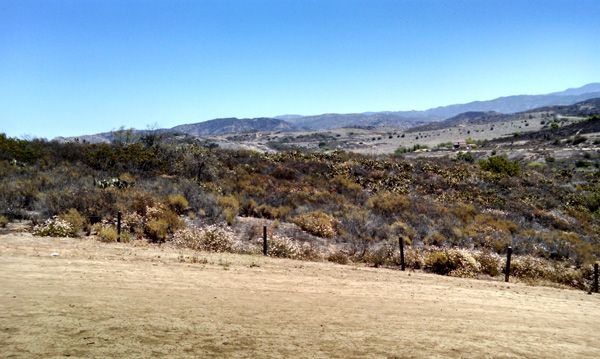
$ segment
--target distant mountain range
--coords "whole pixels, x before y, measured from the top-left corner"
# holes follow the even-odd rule
[[[437,116],[445,119],[457,115],[461,113],[474,111],[485,112],[493,111],[503,113],[515,113],[545,106],[569,105],[589,99],[600,97],[600,83],[593,83],[582,87],[544,95],[522,95],[502,97],[493,100],[485,101],[478,101],[462,104],[439,107],[422,112],[428,116]]]
[[[403,130],[442,121],[460,115],[463,119],[477,117],[485,118],[502,116],[504,114],[516,113],[547,106],[567,106],[593,98],[600,98],[600,83],[591,83],[581,87],[542,95],[520,95],[503,97],[486,101],[476,101],[464,104],[457,104],[433,108],[422,111],[371,112],[344,114],[338,114],[334,113],[310,116],[292,115],[283,115],[272,118],[254,118],[248,119],[224,118],[177,126],[159,131],[181,133],[197,137],[239,133],[278,131],[286,132],[306,130],[311,131],[316,131],[347,127],[370,128],[392,127]],[[113,137],[112,132],[98,134],[58,139],[56,140],[69,141],[76,139],[91,142],[110,142]],[[142,130],[135,133],[142,133],[147,132]],[[451,121],[461,121],[455,118]]]
[[[344,127],[393,127],[404,129],[431,122],[444,120],[466,112],[488,112],[492,111],[506,114],[520,112],[545,106],[569,105],[592,98],[600,98],[600,83],[593,83],[580,87],[543,95],[520,95],[503,97],[486,101],[476,101],[464,104],[460,104],[438,107],[422,111],[372,112],[356,114],[326,114],[320,115],[288,118],[287,121],[299,127],[312,130],[323,130]]]
[[[486,112],[478,112],[474,111],[462,113],[445,120],[411,128],[407,132],[419,132],[424,131],[437,130],[459,126],[477,125],[491,123],[532,118],[541,113],[545,114],[548,116],[552,115],[571,116],[586,116],[600,113],[600,98],[595,98],[569,105],[545,106],[510,114],[504,114],[492,111]]]

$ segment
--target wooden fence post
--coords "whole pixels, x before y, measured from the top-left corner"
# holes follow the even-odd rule
[[[400,260],[400,262],[401,270],[404,271],[405,269],[404,250],[404,239],[401,235],[399,238]]]
[[[513,251],[512,247],[509,246],[507,249],[507,258],[505,272],[505,282],[509,282],[510,268],[511,256]]]
[[[117,242],[120,242],[121,240],[121,219],[122,213],[119,211],[117,214],[117,232],[118,236],[117,238]]]
[[[266,257],[268,251],[267,236],[267,226],[263,226],[263,253]]]

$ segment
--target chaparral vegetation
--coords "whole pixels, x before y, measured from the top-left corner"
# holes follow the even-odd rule
[[[406,244],[407,267],[447,275],[472,277],[501,275],[507,246],[513,246],[515,254],[511,273],[524,280],[553,282],[588,289],[592,263],[600,257],[600,156],[586,155],[584,166],[571,159],[549,159],[536,165],[501,155],[450,155],[439,158],[405,158],[395,155],[370,156],[340,151],[320,152],[289,150],[271,153],[215,148],[188,138],[148,133],[109,144],[65,143],[41,140],[23,140],[0,135],[0,224],[5,225],[8,220],[29,219],[34,223],[33,233],[42,236],[73,236],[93,234],[106,241],[116,241],[117,212],[122,212],[122,239],[128,241],[140,240],[177,245],[199,250],[261,253],[262,222],[269,225],[270,255],[297,259],[326,260],[338,263],[361,262],[376,266],[398,267],[399,263],[398,240],[402,237]],[[262,219],[248,226],[246,218]]]

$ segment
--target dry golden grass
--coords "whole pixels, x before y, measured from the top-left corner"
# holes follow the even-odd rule
[[[268,258],[260,256],[200,253],[165,247],[142,245],[136,241],[129,244],[103,243],[89,239],[37,238],[25,233],[0,235],[0,349],[3,357],[206,357],[308,357],[312,358],[395,357],[463,357],[600,358],[600,296],[577,291],[498,282],[444,277],[420,273]]]

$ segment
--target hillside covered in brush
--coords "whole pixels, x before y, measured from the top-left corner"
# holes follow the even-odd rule
[[[517,253],[564,260],[577,265],[587,263],[600,256],[600,177],[598,169],[600,158],[597,154],[585,156],[586,166],[578,166],[571,160],[552,159],[541,165],[530,166],[525,160],[508,160],[505,156],[457,157],[407,160],[391,156],[372,157],[342,152],[325,153],[292,151],[268,154],[207,148],[197,144],[169,144],[156,139],[124,145],[63,143],[12,139],[2,135],[0,139],[0,212],[7,218],[30,218],[37,222],[73,209],[88,218],[112,219],[118,211],[144,219],[152,208],[171,208],[165,218],[156,218],[137,235],[155,240],[168,240],[177,228],[177,216],[189,216],[190,220],[236,223],[238,218],[253,217],[294,224],[323,243],[339,244],[355,258],[367,258],[372,252],[397,242],[402,235],[414,249],[425,246],[473,248],[503,253],[508,245],[513,245]]]

